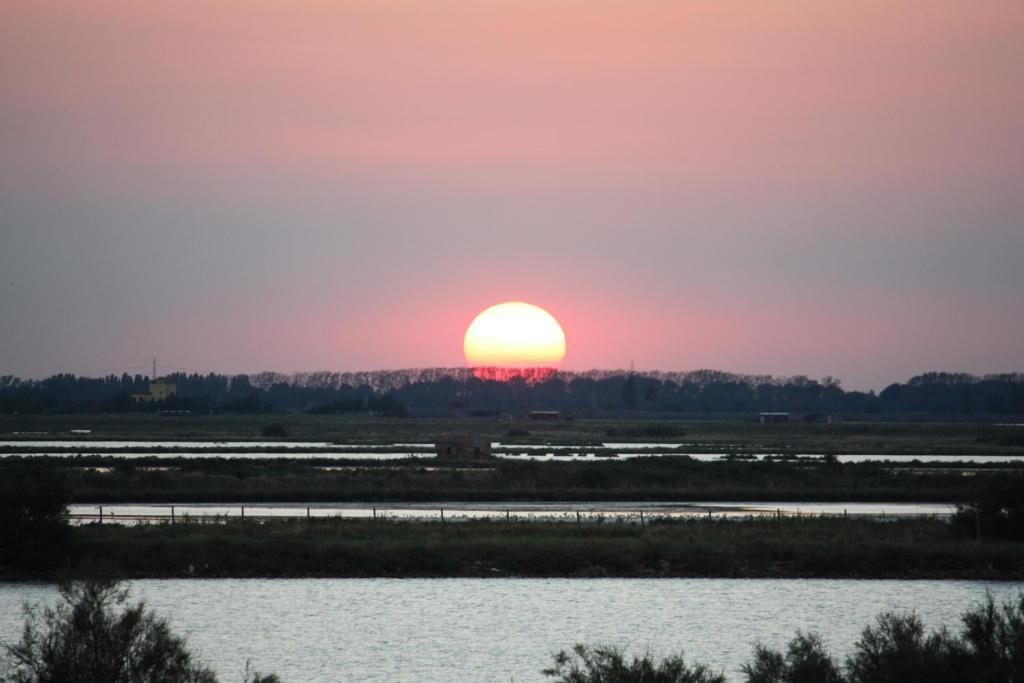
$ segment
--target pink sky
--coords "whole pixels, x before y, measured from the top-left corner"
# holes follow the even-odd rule
[[[138,366],[155,354],[180,367],[226,371],[353,369],[461,364],[461,335],[474,314],[498,301],[521,299],[546,307],[562,321],[568,337],[567,368],[713,369],[839,377],[849,386],[874,388],[932,369],[990,372],[1024,369],[1024,87],[1024,6],[1018,0],[878,1],[449,1],[55,2],[0,5],[0,373],[96,372]]]

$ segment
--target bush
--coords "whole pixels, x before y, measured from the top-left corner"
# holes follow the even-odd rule
[[[980,532],[981,538],[1008,540],[1024,540],[1024,478],[1017,476],[1010,476],[1005,479],[988,483],[981,494],[977,503],[958,506],[953,522],[955,528],[959,529],[963,534],[971,537]]]
[[[282,424],[275,422],[276,423],[271,423],[263,427],[261,434],[263,437],[272,438],[288,437],[288,432]]]
[[[50,469],[33,465],[15,465],[5,470],[0,479],[0,566],[9,566],[21,569],[51,568],[60,565],[65,559],[71,543],[71,529],[67,523],[66,510],[70,495],[64,479]]]
[[[0,681],[23,683],[218,683],[213,671],[195,663],[182,638],[172,634],[166,621],[156,616],[141,603],[126,606],[127,590],[112,581],[85,581],[61,585],[60,602],[56,608],[46,608],[40,613],[26,607],[26,621],[21,641],[12,645],[4,645],[4,660],[0,666]],[[275,675],[264,676],[246,670],[244,683],[280,683]]]
[[[725,678],[720,674],[713,674],[705,665],[691,667],[686,664],[682,655],[673,656],[656,663],[649,654],[627,661],[622,651],[613,647],[591,647],[577,644],[571,652],[562,651],[554,656],[554,667],[543,670],[544,676],[556,678],[556,683],[725,683]]]
[[[832,658],[825,650],[819,636],[815,634],[804,635],[800,632],[790,643],[785,656],[762,645],[755,646],[754,661],[741,667],[749,683],[842,683],[843,678]]]

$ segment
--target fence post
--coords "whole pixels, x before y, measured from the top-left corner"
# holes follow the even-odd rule
[[[644,514],[643,510],[640,511],[640,515],[641,531],[643,532],[645,525]]]
[[[510,510],[506,510],[506,522],[509,523],[510,523]]]
[[[307,513],[307,520],[310,520],[311,518],[311,513],[310,508],[308,505],[306,509]]]
[[[578,532],[581,532],[581,514],[579,510],[577,510],[576,513],[576,518],[577,528]]]
[[[244,505],[242,506],[241,507],[241,520],[244,521],[245,517],[245,509]]]
[[[375,521],[377,518],[377,514],[376,507],[373,507],[372,510],[372,516]]]
[[[103,522],[103,507],[99,505],[99,523],[102,524]]]
[[[171,518],[172,526],[175,522],[175,507],[173,504],[171,507]]]

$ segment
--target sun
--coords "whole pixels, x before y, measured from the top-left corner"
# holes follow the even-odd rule
[[[467,329],[464,338],[464,352],[467,363],[472,367],[508,367],[513,368],[552,367],[557,365],[563,360],[566,350],[566,341],[564,332],[557,319],[541,307],[519,301],[511,301],[491,306],[476,316]]]

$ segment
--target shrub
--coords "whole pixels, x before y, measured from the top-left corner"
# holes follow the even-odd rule
[[[182,638],[173,634],[165,620],[159,618],[142,603],[127,606],[127,590],[112,581],[83,581],[60,586],[60,603],[54,608],[46,608],[41,613],[26,607],[27,618],[21,641],[3,648],[5,657],[0,669],[0,681],[23,683],[218,683],[212,670],[195,663]],[[246,670],[244,683],[279,683],[276,675],[264,676]]]
[[[284,426],[279,423],[275,422],[266,425],[262,428],[261,435],[268,438],[274,438],[287,437],[288,433]]]
[[[790,642],[785,656],[762,645],[755,646],[754,661],[741,667],[749,683],[842,683],[843,679],[841,673],[831,657],[825,650],[819,636],[812,634],[805,635],[799,632],[796,637]]]
[[[0,479],[0,564],[25,569],[59,566],[64,560],[72,539],[71,529],[67,523],[66,510],[70,495],[64,480],[50,469],[33,465],[16,465],[6,469]]]
[[[1024,477],[1010,476],[1004,479],[988,483],[984,490],[979,496],[980,500],[974,504],[958,506],[953,522],[954,526],[967,536],[973,536],[980,531],[981,538],[1011,540],[1024,540]]]
[[[556,678],[556,683],[725,683],[724,675],[712,673],[705,665],[691,667],[686,664],[682,655],[671,656],[657,663],[649,654],[627,660],[622,651],[613,647],[591,647],[577,644],[571,652],[562,651],[554,656],[554,667],[543,670],[544,676]]]

